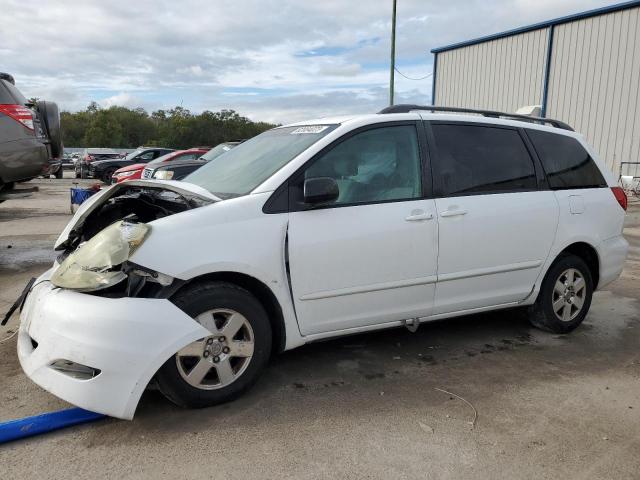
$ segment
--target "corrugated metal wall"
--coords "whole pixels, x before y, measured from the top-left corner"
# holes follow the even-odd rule
[[[565,121],[584,135],[613,172],[617,175],[621,161],[640,161],[640,9],[636,7],[561,24],[555,25],[550,66],[547,108],[547,116]],[[546,52],[549,28],[536,30],[438,53],[435,97],[437,105],[492,109],[511,112],[522,106],[542,103]],[[622,173],[640,175],[640,168],[628,167]]]
[[[547,116],[564,120],[584,135],[611,169],[618,174],[620,161],[640,161],[640,24],[640,7],[555,26],[549,84]],[[631,172],[640,175],[640,169],[631,168]]]
[[[524,105],[540,104],[542,96],[548,29],[542,29],[510,37],[503,38],[449,51],[439,53],[437,58],[436,93],[436,105],[491,109],[512,112]]]

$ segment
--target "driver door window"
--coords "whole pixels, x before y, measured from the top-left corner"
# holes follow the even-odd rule
[[[304,179],[320,177],[329,177],[335,179],[339,188],[339,197],[333,205],[350,205],[419,198],[422,194],[421,187],[421,167],[416,128],[412,125],[401,125],[373,129],[358,133],[345,140],[316,160],[305,172]]]

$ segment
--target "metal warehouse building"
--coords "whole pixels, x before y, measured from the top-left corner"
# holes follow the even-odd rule
[[[514,112],[522,106],[540,105],[543,116],[563,120],[586,137],[614,173],[618,174],[621,162],[640,162],[640,1],[631,1],[448,46],[434,49],[434,76],[432,97],[434,105],[477,108]],[[640,175],[638,166],[623,165],[623,173]]]

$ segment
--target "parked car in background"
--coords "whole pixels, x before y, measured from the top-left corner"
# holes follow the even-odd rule
[[[141,163],[145,164],[161,156],[174,151],[174,149],[155,147],[140,147],[124,157],[112,159],[97,161],[90,164],[87,177],[99,179],[110,185],[112,176],[118,169],[128,166]]]
[[[112,159],[118,159],[122,158],[122,154],[110,148],[86,148],[74,164],[75,176],[77,178],[89,178],[90,166],[93,162]]]
[[[67,169],[71,169],[74,168],[75,163],[75,159],[74,154],[68,153],[64,153],[62,157],[62,167]]]
[[[88,199],[55,242],[61,260],[37,279],[23,306],[18,337],[18,356],[26,375],[50,392],[86,409],[130,420],[146,386],[152,381],[168,399],[184,407],[204,407],[232,400],[253,386],[274,351],[288,350],[317,340],[392,327],[416,328],[422,322],[499,309],[526,307],[532,325],[561,335],[576,329],[587,316],[594,293],[616,279],[622,271],[629,244],[622,235],[627,199],[614,176],[580,135],[560,121],[495,112],[433,113],[434,107],[398,105],[376,114],[328,118],[273,128],[212,160],[180,182],[139,180],[116,185]]]
[[[197,159],[187,160],[189,159],[181,159],[177,161],[165,162],[158,162],[159,159],[149,163],[145,168],[143,175],[145,179],[180,180],[207,163],[225,153],[241,143],[242,142],[225,142],[218,145]]]
[[[49,159],[61,157],[63,151],[58,108],[55,103],[47,101],[39,101],[35,104],[29,102],[16,87],[13,77],[6,73],[0,73],[0,202],[9,197],[15,182],[24,181],[46,173],[49,167]]]
[[[111,179],[112,183],[118,183],[129,180],[140,179],[144,169],[148,166],[177,161],[178,160],[193,160],[198,158],[209,151],[210,147],[197,147],[190,149],[173,151],[159,157],[147,163],[138,163],[121,168],[114,172]]]
[[[207,162],[200,159],[195,159],[193,160],[180,160],[167,164],[159,165],[153,170],[152,179],[157,180],[183,180],[186,176],[195,171],[207,163]]]

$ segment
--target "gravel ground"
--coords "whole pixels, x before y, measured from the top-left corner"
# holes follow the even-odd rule
[[[134,421],[106,420],[0,446],[0,478],[204,478],[236,479],[257,478],[455,478],[638,478],[640,470],[640,259],[640,205],[630,206],[625,234],[633,246],[622,278],[595,295],[591,311],[583,326],[568,336],[553,335],[532,329],[520,311],[503,311],[422,325],[415,335],[401,329],[365,334],[306,346],[275,357],[263,378],[249,394],[233,403],[196,412],[176,408],[155,391],[145,392]],[[47,269],[52,258],[51,245],[69,218],[68,192],[72,179],[32,181],[41,191],[29,199],[10,201],[0,204],[0,313],[7,310],[28,279]],[[20,371],[13,339],[0,344],[0,421],[66,408],[67,404],[32,384]],[[18,326],[15,315],[6,327],[0,327],[0,339],[9,335]],[[472,408],[459,398],[436,389],[455,393],[470,402],[479,414],[474,428]]]

